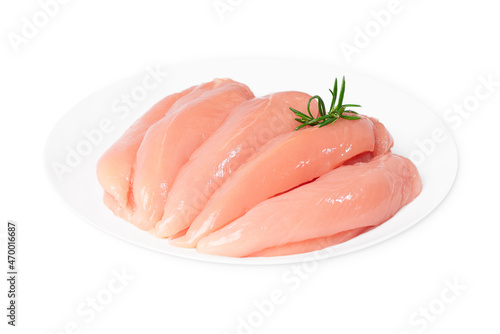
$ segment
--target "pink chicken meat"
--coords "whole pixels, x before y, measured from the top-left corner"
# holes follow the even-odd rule
[[[132,221],[136,226],[144,230],[150,230],[162,217],[167,195],[179,170],[188,160],[190,156],[222,123],[233,109],[245,101],[254,98],[253,94],[247,86],[228,79],[217,79],[211,82],[198,86],[189,94],[179,99],[172,107],[168,114],[149,128],[138,150],[133,185],[133,196],[136,207]]]
[[[375,119],[364,117],[358,120],[348,120],[340,119],[332,126],[306,128],[279,136],[262,147],[256,155],[231,175],[228,179],[213,195],[204,208],[190,226],[185,236],[172,241],[173,245],[183,247],[195,247],[198,240],[230,223],[259,203],[271,197],[310,181],[338,167],[348,160],[361,155],[375,156],[386,153],[392,147],[393,141],[391,136],[382,124]]]
[[[163,219],[156,224],[155,234],[160,237],[169,237],[190,226],[193,220],[200,212],[210,197],[228,177],[251,157],[259,148],[272,139],[279,135],[293,131],[298,126],[293,114],[289,109],[290,105],[305,109],[311,96],[300,92],[280,92],[244,102],[238,106],[216,132],[194,152],[190,159],[179,172],[169,193],[165,207]],[[317,106],[311,105],[316,109],[312,112],[317,114]]]
[[[145,134],[149,127],[163,118],[177,100],[191,92],[196,87],[192,87],[179,93],[176,93],[166,97],[156,104],[146,113],[140,118],[123,134],[119,140],[112,145],[98,161],[97,170],[97,176],[99,181],[105,192],[105,201],[125,208],[128,204],[130,185],[133,172],[133,166],[135,162],[137,152]]]
[[[246,257],[270,248],[333,235],[346,231],[365,227],[376,226],[388,220],[402,208],[420,194],[422,185],[417,169],[411,160],[390,153],[376,157],[371,162],[339,167],[311,183],[265,201],[257,205],[246,214],[228,225],[206,236],[198,242],[197,250],[202,253],[225,256]]]
[[[360,235],[373,228],[371,227],[362,227],[337,233],[330,236],[311,239],[268,248],[249,255],[251,257],[267,257],[291,255],[295,254],[306,253],[322,249],[343,243]]]

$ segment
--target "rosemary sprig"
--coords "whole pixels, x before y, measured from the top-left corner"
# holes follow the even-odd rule
[[[322,127],[335,122],[340,118],[348,120],[359,120],[360,116],[346,115],[343,113],[359,114],[356,112],[345,108],[360,107],[360,105],[352,104],[343,104],[345,89],[345,77],[343,77],[342,85],[338,97],[338,104],[337,99],[338,83],[336,78],[333,89],[334,90],[329,89],[332,96],[332,100],[329,111],[326,112],[325,104],[323,100],[320,96],[316,95],[309,99],[307,107],[307,114],[301,112],[295,109],[290,107],[290,110],[299,118],[294,118],[302,124],[294,130],[298,130],[306,126],[317,126]],[[314,118],[310,109],[310,107],[312,100],[317,100],[319,113],[319,117]]]

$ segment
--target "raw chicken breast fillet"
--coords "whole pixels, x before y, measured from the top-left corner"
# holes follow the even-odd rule
[[[106,194],[106,202],[112,203],[116,201],[120,207],[126,207],[128,203],[129,193],[132,174],[138,148],[142,142],[144,136],[149,127],[164,117],[173,104],[180,98],[191,92],[196,87],[192,87],[179,93],[176,93],[166,97],[156,104],[146,113],[133,124],[104,154],[99,160],[97,166],[97,177]]]
[[[373,228],[371,227],[362,227],[337,233],[330,236],[311,239],[303,241],[291,243],[279,246],[271,247],[249,255],[251,257],[267,257],[291,255],[295,254],[306,253],[330,247],[347,241]]]
[[[175,177],[181,166],[185,164],[194,150],[198,148],[223,122],[231,111],[243,102],[255,97],[247,86],[229,79],[216,79],[212,81],[195,87],[175,101],[164,116],[151,125],[144,134],[139,147],[136,151],[132,172],[128,180],[129,188],[126,200],[118,201],[116,197],[106,193],[104,199],[106,205],[118,215],[144,230],[149,230],[161,219],[167,195]],[[111,170],[100,173],[115,174]],[[132,151],[129,156],[134,156]]]
[[[210,197],[228,177],[244,163],[264,144],[279,135],[293,131],[297,126],[295,115],[290,111],[289,106],[305,109],[311,96],[300,92],[281,92],[243,102],[235,109],[217,131],[193,153],[190,159],[180,170],[168,195],[162,220],[156,224],[155,234],[160,237],[169,237],[190,226],[191,222],[201,211]],[[311,109],[317,114],[317,107],[314,100]]]
[[[383,125],[375,119],[364,117],[358,120],[351,120],[339,119],[335,124],[323,127],[310,127],[279,136],[262,147],[247,163],[232,174],[224,184],[215,192],[199,215],[192,223],[185,236],[172,241],[173,245],[183,247],[195,247],[198,240],[212,232],[228,224],[262,201],[312,180],[338,167],[348,160],[361,154],[379,155],[389,151],[393,143],[392,138]]]
[[[330,236],[348,230],[378,225],[386,221],[420,194],[422,186],[418,172],[411,160],[389,153],[375,158],[370,162],[340,167],[308,184],[260,203],[243,216],[224,227],[210,234],[199,241],[197,247],[198,252],[224,256],[245,257],[270,248],[322,237]]]
[[[253,94],[247,86],[228,79],[217,79],[209,83],[198,87],[189,94],[178,100],[167,115],[148,130],[137,153],[137,160],[133,185],[133,190],[136,207],[133,223],[141,229],[150,230],[162,217],[167,195],[179,169],[187,162],[190,156],[222,123],[233,109],[243,102],[254,97]],[[198,93],[196,97],[189,96]]]

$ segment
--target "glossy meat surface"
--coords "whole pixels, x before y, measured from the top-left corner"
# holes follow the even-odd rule
[[[271,197],[310,181],[336,168],[352,158],[364,153],[379,154],[389,151],[392,144],[392,138],[385,128],[375,119],[364,117],[356,121],[340,119],[333,125],[322,127],[310,127],[279,136],[264,146],[256,155],[229,177],[227,181],[215,192],[199,215],[192,223],[185,236],[172,242],[175,246],[188,247],[194,247],[197,241],[211,232],[215,231],[241,216],[257,204]]]
[[[330,236],[341,232],[366,227],[379,225],[389,219],[403,207],[413,200],[421,192],[422,186],[418,171],[410,160],[391,153],[374,158],[371,162],[339,167],[310,183],[289,192],[260,203],[243,216],[224,227],[198,241],[197,250],[202,253],[238,257],[248,256],[272,247],[276,247],[311,239]]]
[[[297,126],[294,115],[288,107],[293,106],[297,108],[306,109],[310,96],[304,93],[296,92],[280,92],[246,101],[238,106],[215,133],[193,153],[190,159],[179,172],[168,196],[162,220],[156,224],[156,235],[162,237],[169,237],[190,226],[191,222],[198,215],[214,192],[224,183],[229,176],[243,164],[262,146],[279,135],[292,132]]]
[[[97,176],[100,183],[104,190],[118,202],[120,206],[126,207],[128,203],[128,197],[133,170],[137,152],[146,132],[150,126],[162,119],[178,99],[190,93],[196,87],[192,87],[179,93],[176,93],[166,97],[156,104],[146,113],[133,124],[104,154],[98,161],[97,170]]]
[[[210,82],[191,88],[184,94],[175,99],[164,116],[154,122],[148,122],[140,126],[143,130],[149,125],[145,131],[132,131],[127,137],[135,142],[133,149],[127,148],[127,141],[120,141],[116,144],[126,147],[112,155],[118,165],[114,171],[104,167],[103,163],[98,165],[98,173],[104,179],[119,179],[122,185],[128,184],[128,191],[124,200],[125,192],[118,196],[114,196],[108,192],[105,196],[105,203],[117,215],[131,222],[138,227],[144,230],[149,230],[161,219],[167,195],[178,171],[188,160],[193,151],[215,132],[234,108],[243,102],[253,98],[253,94],[247,86],[229,79],[216,79]],[[131,171],[127,177],[117,171],[124,169],[120,164],[126,159],[129,163],[122,165]]]

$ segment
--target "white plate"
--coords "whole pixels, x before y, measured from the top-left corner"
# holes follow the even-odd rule
[[[147,71],[113,84],[89,96],[69,111],[57,124],[48,138],[44,156],[49,179],[63,200],[83,219],[102,230],[132,243],[167,254],[189,258],[224,263],[247,264],[273,264],[306,261],[349,253],[381,242],[404,231],[421,220],[435,209],[448,193],[455,179],[458,165],[457,150],[453,139],[446,127],[427,107],[410,96],[391,86],[345,69],[336,68],[330,65],[306,62],[262,59],[221,59],[176,65],[168,68],[168,74],[156,88],[154,79]],[[363,105],[362,112],[380,119],[393,135],[395,142],[393,152],[411,158],[416,162],[423,182],[423,191],[419,197],[401,210],[391,219],[375,229],[347,242],[318,252],[270,258],[247,258],[241,259],[199,254],[195,250],[177,248],[169,245],[168,241],[155,238],[114,216],[102,203],[102,190],[96,179],[96,162],[105,150],[118,139],[125,129],[161,97],[216,77],[228,77],[246,84],[253,90],[256,96],[276,91],[297,90],[329,98],[328,88],[332,85],[334,78],[346,75],[347,85],[345,103],[358,103]],[[127,108],[120,100],[124,94],[132,94],[134,101],[143,100]],[[63,166],[71,167],[64,173],[55,171],[55,166]],[[107,132],[100,137],[95,130],[101,126]],[[92,141],[88,140],[89,133],[93,134]]]

